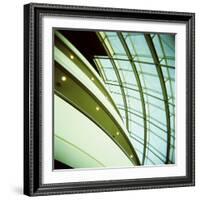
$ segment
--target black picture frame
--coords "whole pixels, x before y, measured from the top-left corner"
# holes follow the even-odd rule
[[[24,6],[24,194],[31,196],[65,194],[74,193],[97,192],[124,190],[146,189],[172,187],[195,186],[195,56],[195,14],[193,13],[154,11],[145,10],[123,9],[109,8],[89,7],[62,5],[40,4],[31,3]],[[73,16],[97,18],[101,18],[131,20],[177,23],[181,23],[186,24],[186,35],[187,39],[186,44],[186,115],[186,176],[176,177],[154,178],[132,179],[124,179],[109,181],[99,181],[71,183],[43,184],[42,179],[41,142],[42,128],[41,119],[42,113],[41,96],[42,98],[41,81],[42,81],[40,47],[41,39],[40,34],[41,28],[41,17],[45,15],[52,15]]]

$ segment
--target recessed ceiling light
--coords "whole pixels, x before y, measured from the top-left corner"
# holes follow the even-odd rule
[[[130,158],[133,158],[133,155],[130,155]]]
[[[117,135],[121,134],[117,131],[116,134]]]
[[[67,77],[66,76],[62,76],[61,79],[62,81],[66,81],[67,79]]]
[[[71,57],[69,58],[74,59],[74,56],[72,55],[69,56]]]
[[[101,109],[97,106],[96,109],[98,111]]]
[[[95,78],[91,77],[91,80],[94,81],[94,79]]]

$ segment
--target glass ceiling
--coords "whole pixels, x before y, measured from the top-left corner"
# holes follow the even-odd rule
[[[98,32],[97,34],[107,52],[107,56],[95,56],[94,60],[107,87],[120,113],[122,119],[129,133],[129,138],[137,153],[142,165],[166,164],[175,163],[175,77],[175,35],[171,34],[152,34],[120,32]]]

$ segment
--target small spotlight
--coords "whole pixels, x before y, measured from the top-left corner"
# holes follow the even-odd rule
[[[62,76],[61,79],[61,80],[65,82],[67,79],[67,77],[66,76]]]
[[[100,109],[97,105],[96,110],[97,111],[101,110]]]
[[[130,155],[130,158],[133,158],[133,155]]]
[[[70,59],[74,59],[74,56],[72,55],[70,55]]]
[[[94,79],[95,78],[91,77],[91,80],[94,81]]]
[[[119,132],[117,130],[116,135],[119,135]]]

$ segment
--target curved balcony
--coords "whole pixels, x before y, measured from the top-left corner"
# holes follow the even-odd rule
[[[73,46],[73,51],[66,53],[70,42],[68,40],[68,47],[65,42],[65,48],[60,48],[57,42],[55,42],[54,53],[54,64],[55,68],[54,73],[55,92],[54,115],[54,147],[55,159],[70,166],[78,168],[83,167],[89,168],[94,166],[98,167],[103,166],[108,167],[112,167],[140,165],[139,160],[135,151],[127,136],[128,135],[127,130],[123,123],[118,110],[106,88],[103,82],[99,80],[98,74],[90,69],[89,65],[82,65],[76,61],[83,58]],[[72,157],[65,153],[73,151],[73,155],[78,159],[69,159]],[[76,164],[85,159],[87,159],[83,163],[87,163],[87,165],[80,165]],[[70,137],[73,135],[76,139]],[[86,126],[86,120],[88,125]],[[77,125],[79,128],[77,131]]]

